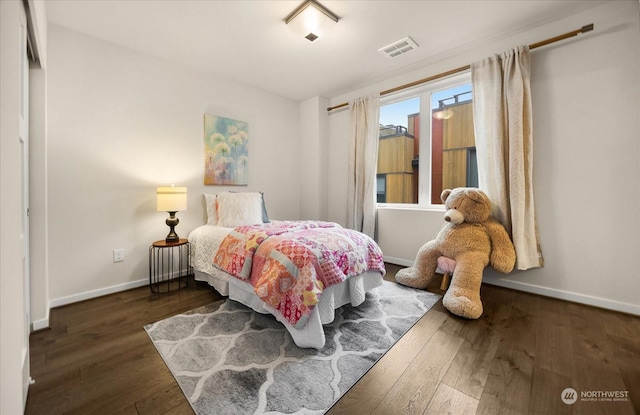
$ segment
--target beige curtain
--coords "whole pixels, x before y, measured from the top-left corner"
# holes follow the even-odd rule
[[[376,207],[376,175],[379,129],[379,95],[355,99],[350,104],[351,121],[350,126],[350,141],[348,183],[348,204],[347,227],[360,231],[374,238]]]
[[[543,260],[540,248],[534,205],[532,178],[532,120],[530,82],[530,55],[528,46],[523,46],[472,64],[473,104],[479,180],[479,187],[485,191],[494,204],[494,217],[503,224],[512,237],[517,255],[516,268],[522,270],[543,266]]]

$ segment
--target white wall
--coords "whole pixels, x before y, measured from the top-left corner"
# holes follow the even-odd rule
[[[206,221],[202,192],[216,192],[232,188],[203,185],[203,115],[207,113],[246,121],[249,125],[250,145],[249,186],[232,189],[264,191],[270,217],[278,219],[298,219],[300,214],[299,141],[299,108],[296,102],[226,81],[151,57],[54,25],[50,25],[48,52],[48,150],[49,272],[51,305],[55,306],[145,283],[148,277],[148,247],[155,240],[163,239],[169,231],[164,222],[168,213],[155,211],[155,187],[174,183],[189,187],[188,211],[178,213],[180,223],[175,231],[185,238],[191,230]],[[112,263],[113,248],[125,248],[125,262]]]
[[[29,183],[30,201],[30,242],[31,315],[34,331],[48,326],[49,302],[48,255],[48,216],[47,199],[48,189],[47,134],[46,121],[47,117],[46,100],[46,68],[32,68],[29,75],[30,79],[30,120],[29,124],[30,138],[30,172]],[[41,325],[37,322],[46,322]]]
[[[47,60],[47,31],[46,6],[43,0],[28,0],[35,39],[33,43],[38,55],[38,62],[32,62],[30,67],[29,76],[30,85],[29,92],[29,132],[30,150],[29,159],[30,225],[30,299],[32,326],[33,331],[48,327],[49,311],[48,245],[48,209],[47,205],[48,187],[47,138],[47,102],[46,98],[47,84],[46,64]]]
[[[640,44],[639,3],[626,1],[611,3],[530,31],[509,36],[488,44],[472,44],[464,51],[452,51],[451,55],[436,57],[423,68],[332,99],[330,105],[336,105],[367,93],[379,91],[465,65],[519,44],[529,44],[594,23],[596,31],[532,51],[532,88],[534,123],[534,189],[541,241],[545,264],[544,268],[509,274],[505,277],[488,270],[485,274],[486,282],[633,313],[640,314],[640,190],[639,149],[640,125]],[[414,211],[387,209],[378,211],[379,243],[387,259],[405,266],[411,264],[419,247],[436,235],[442,223],[442,211]],[[338,110],[329,116],[331,166],[328,179],[332,186],[329,219],[344,223],[346,219],[346,153],[348,149],[348,111]]]
[[[301,219],[326,220],[328,214],[327,195],[327,183],[324,179],[326,174],[327,158],[328,153],[326,143],[328,139],[328,114],[326,110],[328,106],[328,99],[320,97],[313,97],[300,103],[300,160],[301,164],[300,177],[300,193]]]

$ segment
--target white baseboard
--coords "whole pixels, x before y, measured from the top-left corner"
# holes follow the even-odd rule
[[[620,302],[608,299],[572,292],[541,286],[485,275],[483,278],[484,283],[530,293],[537,294],[549,297],[573,302],[597,307],[621,312],[636,315],[640,315],[640,305]],[[384,256],[384,261],[390,263],[409,267],[413,265],[413,261],[397,258]]]
[[[45,329],[50,327],[49,321],[50,309],[51,308],[50,303],[47,305],[46,312],[46,317],[40,320],[33,321],[32,324],[31,330],[34,331]]]
[[[640,305],[625,303],[603,298],[551,288],[510,280],[489,276],[484,276],[483,282],[493,285],[530,293],[537,294],[549,297],[573,302],[597,307],[621,312],[636,315],[640,315]]]
[[[49,318],[50,309],[103,296],[147,285],[150,283],[148,278],[138,280],[112,286],[86,292],[50,300],[46,313],[47,313],[46,318],[32,322],[32,331],[40,330],[50,327]]]
[[[50,312],[51,308],[58,307],[115,293],[135,288],[149,284],[149,280],[146,278],[139,280],[103,288],[56,299],[50,300],[46,312],[46,317],[32,322],[31,329],[32,331],[36,331],[49,328],[50,326]]]
[[[393,264],[409,267],[413,266],[414,261],[411,261],[399,258],[384,256],[383,258],[384,262],[387,262]]]
[[[98,297],[123,291],[150,284],[148,278],[103,288],[60,298],[52,299],[49,304],[49,308],[53,308]]]

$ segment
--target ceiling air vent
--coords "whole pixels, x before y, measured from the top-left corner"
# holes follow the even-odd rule
[[[378,51],[389,58],[393,58],[402,55],[411,51],[418,48],[418,44],[409,37],[404,38],[384,47],[378,49]]]

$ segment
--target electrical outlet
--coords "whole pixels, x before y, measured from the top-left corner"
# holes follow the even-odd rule
[[[113,252],[113,262],[120,262],[124,261],[125,258],[124,249],[120,248],[122,249],[114,249]]]

